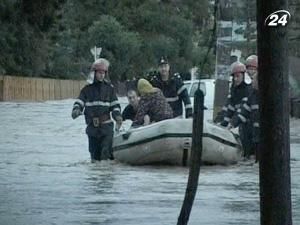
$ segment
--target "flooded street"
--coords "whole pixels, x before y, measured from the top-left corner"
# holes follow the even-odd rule
[[[48,224],[89,225],[95,224],[116,225],[167,225],[176,224],[184,196],[189,169],[181,167],[134,167],[114,162],[90,163],[87,138],[85,134],[85,125],[83,116],[73,122],[71,115],[73,100],[66,100],[41,103],[16,103],[0,102],[0,116],[1,120],[0,139],[0,225]],[[205,167],[201,167],[198,191],[191,215],[189,224],[194,225],[202,224],[209,225],[259,225],[259,204],[258,165],[246,162],[237,165]],[[291,156],[292,178],[293,224],[300,224],[300,120],[291,119]]]

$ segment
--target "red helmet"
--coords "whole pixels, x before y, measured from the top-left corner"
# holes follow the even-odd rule
[[[253,67],[257,68],[258,66],[258,59],[256,55],[250,55],[246,60],[246,67]]]
[[[91,69],[93,71],[97,70],[102,69],[102,64],[106,67],[108,68],[110,64],[108,60],[104,58],[100,58],[98,59],[92,64]]]
[[[101,65],[96,63],[97,64],[93,63],[91,69],[92,71],[96,71],[100,69]]]
[[[246,72],[246,68],[244,64],[240,62],[233,62],[235,63],[231,64],[231,74],[240,73],[244,73]]]

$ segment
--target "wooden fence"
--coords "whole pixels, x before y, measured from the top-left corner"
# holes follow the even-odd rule
[[[81,89],[83,87],[87,84],[86,81],[70,80],[45,79],[43,78],[21,77],[13,76],[0,76],[0,101],[35,101],[58,100],[70,98],[75,98],[78,96]]]

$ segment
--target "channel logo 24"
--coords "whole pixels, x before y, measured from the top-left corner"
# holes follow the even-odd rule
[[[272,27],[283,26],[283,27],[287,25],[291,17],[291,14],[286,10],[279,10],[270,14],[265,20],[265,25],[269,27]]]

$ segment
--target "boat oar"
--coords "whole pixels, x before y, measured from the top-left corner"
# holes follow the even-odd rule
[[[190,214],[196,193],[198,185],[202,153],[202,145],[203,123],[204,97],[203,91],[202,92],[199,87],[195,93],[194,106],[193,123],[192,144],[190,160],[189,165],[190,167],[189,172],[189,176],[185,196],[184,200],[178,220],[177,225],[186,225],[188,222]]]

